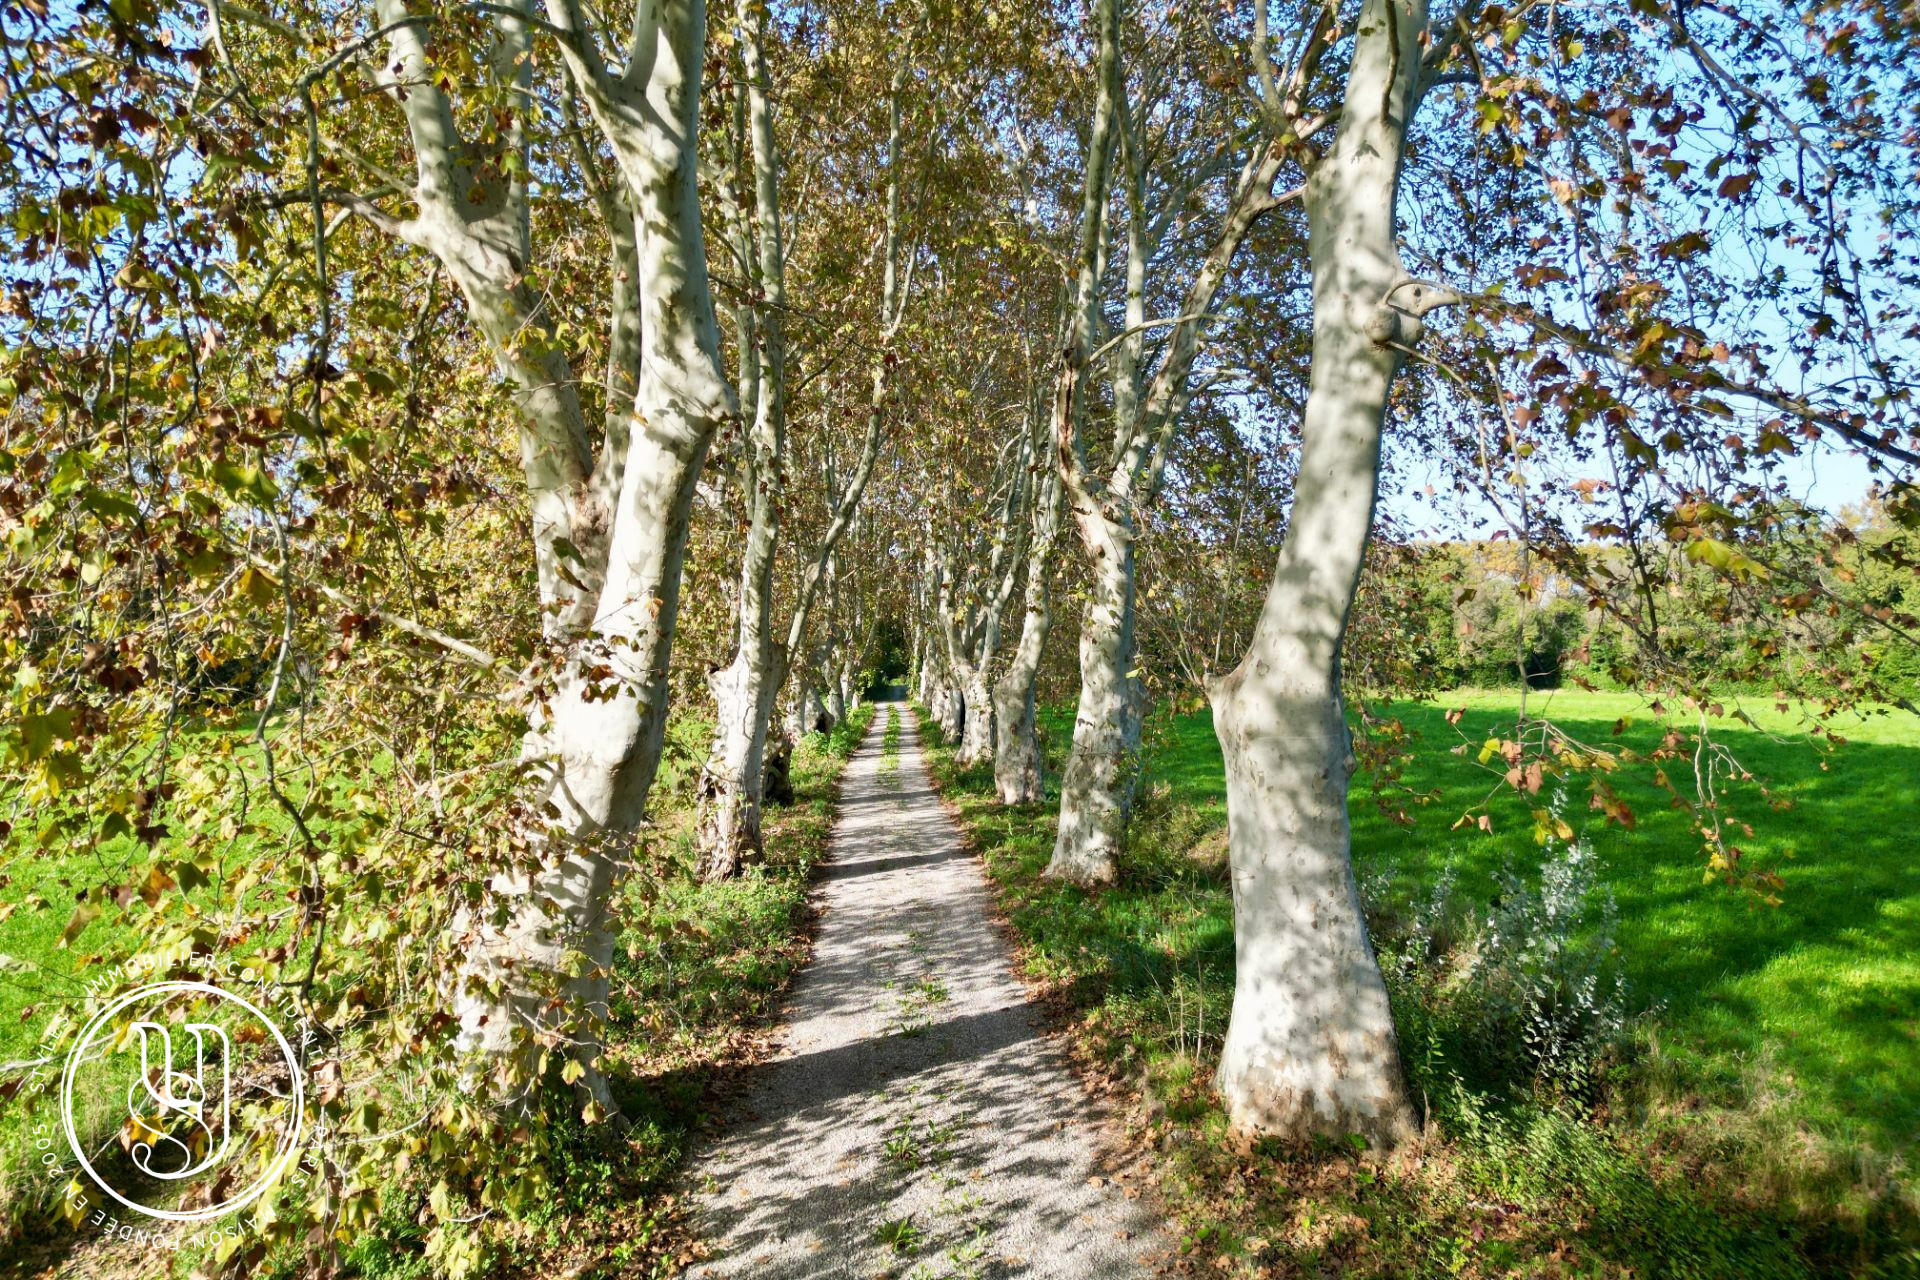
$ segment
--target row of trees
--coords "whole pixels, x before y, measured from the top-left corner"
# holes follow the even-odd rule
[[[1423,471],[1503,524],[1524,584],[1547,579],[1635,639],[1624,679],[1700,697],[1724,671],[1670,660],[1676,564],[1715,596],[1706,617],[1751,628],[1758,672],[1781,631],[1835,670],[1865,643],[1911,643],[1911,614],[1843,575],[1911,571],[1906,539],[1810,528],[1788,493],[1807,457],[1845,447],[1884,478],[1883,527],[1914,527],[1914,38],[1888,13],[1832,2],[1756,13],[1711,3],[1566,6],[1408,0],[1221,6],[1094,0],[1088,10],[820,0],[793,7],[649,0],[616,14],[578,0],[174,5],[137,0],[100,9],[7,8],[7,516],[13,775],[46,850],[90,848],[103,835],[169,843],[147,892],[97,894],[129,911],[226,872],[211,797],[235,785],[265,789],[237,829],[287,842],[274,895],[230,884],[219,929],[240,937],[273,920],[273,954],[322,1022],[429,1058],[441,1084],[487,1077],[517,1107],[553,1072],[611,1114],[598,1037],[612,994],[615,884],[630,870],[676,709],[713,723],[696,784],[703,874],[725,878],[753,862],[779,729],[834,715],[892,627],[906,627],[922,699],[1010,805],[1045,797],[1035,724],[1042,668],[1077,613],[1078,695],[1051,874],[1091,886],[1120,875],[1150,683],[1177,676],[1205,687],[1227,764],[1238,983],[1218,1081],[1235,1123],[1267,1132],[1401,1136],[1411,1124],[1387,1005],[1350,872],[1344,660],[1378,683],[1421,683],[1403,590],[1424,580],[1406,501]],[[224,758],[182,732],[236,670],[253,754]],[[1508,753],[1516,777],[1597,767],[1596,759],[1522,725]],[[138,915],[161,938],[210,927],[185,907]],[[378,776],[344,762],[369,740],[400,766]]]
[[[1434,26],[1424,7],[1290,14],[1288,55],[1276,54],[1268,6],[1242,16],[1247,79],[1216,99],[1190,57],[1196,14],[1094,7],[1089,38],[1094,103],[1077,151],[1081,200],[1054,218],[1072,231],[1046,408],[1057,471],[1027,495],[1013,482],[991,534],[969,525],[970,566],[956,574],[944,549],[923,584],[922,693],[968,760],[993,748],[1002,799],[1032,799],[1031,666],[1016,658],[990,702],[985,677],[1015,573],[1004,549],[1023,526],[1031,555],[1051,551],[1056,480],[1079,543],[1079,692],[1051,874],[1088,885],[1112,879],[1122,855],[1150,665],[1140,643],[1139,545],[1156,511],[1190,416],[1221,413],[1244,443],[1260,411],[1221,401],[1241,390],[1294,417],[1276,455],[1285,509],[1254,532],[1272,567],[1257,600],[1216,573],[1223,559],[1251,578],[1244,499],[1225,537],[1206,506],[1243,490],[1205,471],[1175,480],[1181,511],[1159,531],[1169,550],[1160,663],[1205,685],[1227,764],[1238,955],[1236,999],[1219,1078],[1236,1123],[1279,1132],[1362,1132],[1389,1141],[1406,1123],[1390,1022],[1351,886],[1345,792],[1352,759],[1341,701],[1341,654],[1380,494],[1386,407],[1397,396],[1406,422],[1402,462],[1437,463],[1513,546],[1508,635],[1488,569],[1465,572],[1406,538],[1375,591],[1418,594],[1449,580],[1468,651],[1511,641],[1504,664],[1548,667],[1529,640],[1585,614],[1610,679],[1698,695],[1733,686],[1854,698],[1899,691],[1870,673],[1911,646],[1914,620],[1897,591],[1856,590],[1859,560],[1904,574],[1912,395],[1894,348],[1912,334],[1912,265],[1885,239],[1864,250],[1855,223],[1901,226],[1913,211],[1896,175],[1912,149],[1877,111],[1904,100],[1884,42],[1868,54],[1858,25],[1836,37],[1811,13],[1790,41],[1734,11],[1643,12],[1630,22],[1467,6]],[[1812,517],[1792,499],[1795,460],[1837,442],[1896,472],[1871,539]],[[1404,659],[1435,613],[1401,604],[1381,612],[1391,631],[1353,637],[1375,687],[1432,687],[1439,663]],[[1600,767],[1549,731],[1532,738],[1547,773]],[[1028,565],[1027,635],[1046,633],[1045,577]],[[1833,116],[1830,86],[1846,74],[1872,124]],[[1524,781],[1533,751],[1523,725],[1505,763]],[[1823,303],[1793,292],[1817,258]],[[1428,317],[1446,308],[1468,314],[1428,337]],[[1210,655],[1182,623],[1210,618]],[[1617,796],[1597,786],[1596,806],[1616,817]],[[1697,823],[1711,846],[1722,823],[1703,813]],[[1746,144],[1730,155],[1718,139],[1737,127]],[[1791,219],[1810,219],[1815,235],[1784,233]],[[1849,191],[1846,208],[1813,188]]]

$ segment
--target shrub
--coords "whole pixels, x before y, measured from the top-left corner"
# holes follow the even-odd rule
[[[1482,908],[1464,904],[1451,866],[1438,878],[1432,892],[1401,920],[1381,919],[1384,896],[1376,879],[1363,887],[1412,1070],[1443,1060],[1467,1066],[1479,1088],[1531,1088],[1562,1096],[1587,1097],[1604,1063],[1624,1042],[1628,1020],[1625,987],[1619,973],[1614,901],[1597,883],[1597,858],[1587,841],[1548,838],[1537,875],[1522,875],[1510,865],[1499,877],[1497,894]]]

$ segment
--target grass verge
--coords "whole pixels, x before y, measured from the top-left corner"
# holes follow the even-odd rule
[[[420,1171],[398,1170],[379,1194],[377,1222],[344,1245],[338,1275],[407,1280],[458,1270],[487,1277],[646,1277],[671,1275],[695,1250],[672,1179],[715,1110],[731,1071],[763,1054],[777,1000],[808,953],[808,899],[814,872],[828,846],[842,773],[874,713],[860,707],[830,734],[811,734],[794,749],[792,805],[767,808],[764,825],[765,860],[729,883],[701,884],[693,838],[693,784],[711,729],[691,719],[675,721],[654,796],[654,825],[621,889],[622,938],[616,962],[607,1064],[629,1131],[560,1119],[543,1202],[518,1218],[477,1214],[456,1247],[421,1225],[423,1207],[434,1191]],[[0,1274],[121,1277],[189,1274],[198,1260],[186,1249],[169,1257],[113,1248],[32,1217],[24,1234],[5,1242],[17,1255],[0,1259]],[[9,932],[9,954],[49,974],[56,970],[57,938],[38,929]],[[289,1256],[270,1258],[257,1274],[270,1278],[299,1274],[300,1261]]]

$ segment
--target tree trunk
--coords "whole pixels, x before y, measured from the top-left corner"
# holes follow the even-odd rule
[[[967,713],[962,689],[952,681],[951,676],[943,676],[935,692],[934,716],[947,745],[958,744],[964,729]]]
[[[706,880],[726,879],[762,855],[760,811],[767,735],[788,656],[774,640],[774,572],[780,536],[785,438],[784,251],[778,189],[779,167],[764,55],[766,9],[751,10],[741,27],[744,129],[750,140],[755,192],[751,252],[766,309],[744,327],[743,342],[752,344],[753,419],[744,450],[743,483],[751,515],[743,556],[734,660],[715,683],[716,739],[702,778],[699,830]]]
[[[1137,738],[1134,695],[1125,658],[1132,648],[1133,596],[1131,539],[1112,540],[1113,523],[1090,500],[1081,479],[1085,472],[1082,394],[1092,340],[1100,319],[1099,291],[1111,166],[1126,86],[1121,72],[1118,0],[1098,0],[1092,14],[1098,41],[1098,88],[1086,152],[1075,288],[1067,319],[1067,340],[1056,376],[1050,417],[1058,455],[1059,484],[1072,496],[1075,521],[1089,554],[1090,583],[1080,642],[1082,680],[1070,761],[1062,782],[1062,804],[1056,843],[1046,874],[1084,884],[1111,882],[1127,804],[1119,773]]]
[[[529,811],[546,815],[534,841],[531,870],[502,872],[488,886],[505,911],[503,924],[484,908],[464,916],[455,929],[459,964],[451,1003],[463,1047],[499,1055],[512,1082],[530,1084],[542,1034],[553,1029],[584,1045],[574,1056],[590,1066],[583,1082],[603,1109],[612,1109],[604,1078],[593,1068],[595,1024],[605,1017],[614,933],[607,915],[615,872],[642,817],[665,737],[669,669],[695,485],[708,445],[721,423],[738,414],[721,362],[708,286],[695,166],[699,82],[705,43],[704,7],[696,0],[667,0],[646,9],[634,42],[649,49],[649,73],[632,87],[612,85],[597,65],[568,50],[569,63],[620,160],[634,207],[642,353],[630,443],[606,542],[605,569],[586,633],[573,641],[546,718],[529,734],[528,751],[545,782]],[[408,81],[414,99],[425,99],[424,85]]]
[[[788,707],[785,725],[788,735],[796,738],[804,736],[807,731],[807,710],[814,697],[810,681],[803,669],[796,677]]]
[[[817,686],[810,681],[805,689],[799,708],[802,736],[810,733],[821,732],[830,727],[827,718],[824,704],[821,699]]]
[[[1037,738],[1035,685],[1053,619],[1049,572],[1060,523],[1062,491],[1057,468],[1042,465],[1036,477],[1028,546],[1021,633],[1005,673],[992,691],[996,716],[995,787],[1001,804],[1039,804],[1044,797],[1043,764]],[[1036,459],[1044,459],[1047,440],[1037,440]],[[1050,418],[1037,422],[1041,431],[1054,431]],[[1071,412],[1071,402],[1053,412]]]
[[[1135,585],[1130,531],[1096,513],[1076,513],[1085,531],[1093,528],[1103,550],[1089,564],[1092,578],[1082,624],[1079,651],[1081,680],[1072,748],[1061,786],[1061,807],[1055,847],[1045,875],[1083,885],[1113,882],[1129,813],[1136,774],[1144,689],[1133,670]]]
[[[1143,232],[1147,222],[1145,161],[1124,104],[1125,80],[1115,71],[1103,94],[1118,104],[1128,163],[1126,331],[1111,360],[1115,433],[1112,465],[1099,477],[1089,471],[1076,385],[1067,380],[1088,357],[1084,338],[1092,324],[1078,322],[1055,398],[1060,470],[1093,579],[1081,635],[1082,683],[1072,753],[1062,785],[1062,806],[1056,845],[1047,875],[1081,883],[1111,881],[1135,786],[1144,688],[1134,675],[1134,541],[1138,511],[1153,501],[1161,484],[1170,444],[1186,403],[1191,368],[1198,349],[1198,317],[1208,312],[1252,226],[1279,202],[1270,190],[1288,154],[1278,143],[1256,146],[1236,177],[1218,236],[1190,283],[1153,377],[1143,392],[1139,386],[1141,335],[1128,332],[1145,320],[1145,269],[1156,247]],[[1097,259],[1083,213],[1082,297],[1091,299]],[[1118,32],[1102,34],[1102,60],[1117,59]],[[1093,189],[1093,148],[1089,148],[1089,192]]]
[[[956,761],[965,767],[988,758],[994,753],[995,720],[985,668],[977,665],[970,668],[963,690],[965,713],[960,743],[956,756]]]
[[[1037,736],[1035,687],[1040,660],[1052,622],[1049,594],[1043,575],[1037,588],[1030,578],[1022,634],[1013,658],[994,691],[998,733],[995,754],[995,785],[1000,802],[1008,805],[1040,803],[1044,796],[1044,777]]]
[[[716,737],[699,784],[699,837],[704,859],[702,876],[710,880],[727,879],[761,856],[761,808],[767,743],[777,682],[777,658],[770,644],[759,643],[750,652],[744,645],[731,664],[711,679],[716,709]]]
[[[918,702],[932,710],[937,682],[936,678],[934,648],[930,635],[924,636],[920,646],[917,668]]]
[[[1236,946],[1236,991],[1217,1081],[1234,1125],[1289,1136],[1362,1134],[1381,1146],[1412,1131],[1386,989],[1367,934],[1351,867],[1347,785],[1354,764],[1340,696],[1339,651],[1370,532],[1385,410],[1399,357],[1387,341],[1411,342],[1425,287],[1408,280],[1398,258],[1394,211],[1406,122],[1413,108],[1426,15],[1424,0],[1365,0],[1336,143],[1309,177],[1307,192],[1314,305],[1312,376],[1303,429],[1303,451],[1290,526],[1250,648],[1238,667],[1210,690],[1226,769]],[[1412,312],[1395,309],[1401,294]]]
[[[535,870],[502,872],[489,881],[490,895],[507,907],[503,925],[476,911],[456,922],[459,960],[452,1002],[462,1047],[502,1057],[513,1085],[529,1084],[539,1033],[556,1029],[584,1046],[577,1055],[585,1063],[596,1057],[593,1028],[606,1018],[614,933],[607,915],[615,876],[642,816],[662,749],[668,697],[668,670],[694,489],[700,459],[721,414],[700,425],[683,395],[666,396],[650,368],[639,395],[645,426],[635,437],[623,481],[622,518],[614,530],[605,599],[658,601],[658,614],[642,626],[633,608],[616,609],[596,622],[594,632],[572,645],[565,675],[550,697],[551,717],[530,732],[525,752],[543,783],[531,813],[547,812],[534,839]],[[606,1111],[612,1100],[597,1069],[582,1082]],[[596,680],[576,673],[592,667],[610,673]]]
[[[794,740],[785,734],[772,734],[769,738],[765,754],[763,797],[765,805],[790,806],[795,798],[791,778],[791,762]]]

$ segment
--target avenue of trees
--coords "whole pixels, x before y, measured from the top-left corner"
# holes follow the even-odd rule
[[[339,1142],[309,1204],[270,1226],[286,1242],[366,1225],[394,1153],[457,1165],[483,1205],[524,1209],[541,1195],[549,1113],[625,1124],[603,1066],[621,882],[646,869],[648,818],[677,717],[701,725],[692,789],[702,876],[749,872],[796,736],[837,721],[894,662],[965,761],[990,761],[1001,802],[1060,805],[1050,876],[1094,889],[1124,873],[1146,721],[1156,703],[1210,703],[1226,766],[1237,985],[1215,1087],[1240,1129],[1393,1145],[1417,1124],[1349,857],[1354,702],[1468,682],[1600,682],[1706,708],[1731,688],[1809,699],[1809,714],[1916,697],[1920,332],[1920,35],[1888,6],[1659,0],[1255,3],[659,0],[369,0],[10,0],[0,7],[0,395],[8,839],[71,866],[73,899],[41,893],[5,908],[123,920],[155,951],[213,940],[255,946],[323,1029],[405,1086],[322,1099]],[[1482,755],[1514,789],[1556,780],[1604,819],[1631,824],[1606,753],[1526,721]],[[1716,759],[1707,715],[1662,760],[1711,876],[1762,901],[1777,887],[1742,860],[1732,821],[1683,775]],[[1844,454],[1873,487],[1869,504],[1837,520],[1795,500],[1808,470]],[[1045,778],[1038,706],[1075,708],[1063,775]],[[422,1114],[451,1140],[421,1152],[405,1136]]]

